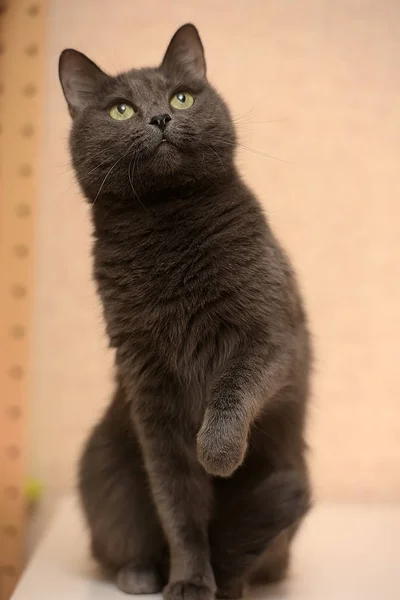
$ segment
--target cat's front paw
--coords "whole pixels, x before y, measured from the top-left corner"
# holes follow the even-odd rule
[[[164,590],[163,595],[165,600],[214,600],[215,596],[214,591],[206,585],[200,583],[189,581],[178,581],[169,583]]]
[[[122,591],[127,594],[139,595],[144,594],[155,594],[160,592],[163,586],[161,580],[161,578],[155,569],[139,569],[133,565],[128,565],[120,569],[117,574],[116,581],[117,587]]]
[[[206,412],[203,424],[197,436],[197,455],[200,462],[210,475],[228,478],[241,465],[245,457],[247,446],[247,432],[242,423],[240,423],[236,417],[224,414],[211,414]]]

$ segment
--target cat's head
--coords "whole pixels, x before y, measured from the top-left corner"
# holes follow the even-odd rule
[[[156,68],[136,69],[114,76],[107,75],[88,58],[75,50],[64,50],[60,57],[59,69],[60,79],[73,121],[71,136],[71,148],[73,163],[82,188],[91,200],[103,193],[111,193],[125,198],[136,194],[136,189],[142,191],[179,187],[205,180],[221,177],[231,169],[235,144],[234,128],[227,106],[206,79],[206,68],[203,47],[197,31],[193,25],[187,24],[180,28],[173,36],[160,66]]]

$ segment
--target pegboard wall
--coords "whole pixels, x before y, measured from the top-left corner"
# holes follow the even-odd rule
[[[24,496],[26,453],[26,431],[29,391],[29,360],[33,273],[33,247],[38,165],[38,140],[44,37],[45,1],[0,0],[0,375],[0,600],[8,600],[16,584],[23,562],[24,552],[26,503]]]

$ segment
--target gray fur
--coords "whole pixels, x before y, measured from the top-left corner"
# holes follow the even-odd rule
[[[310,347],[305,315],[291,264],[274,236],[256,198],[241,179],[234,165],[235,133],[227,106],[205,78],[204,52],[195,27],[187,24],[176,33],[159,68],[135,70],[111,78],[80,53],[68,49],[60,57],[60,77],[72,117],[71,153],[78,180],[92,208],[94,231],[94,275],[103,304],[108,335],[116,353],[117,387],[113,401],[89,438],[80,465],[80,492],[96,559],[116,576],[118,587],[129,593],[148,593],[163,588],[166,600],[211,600],[216,592],[222,597],[240,597],[245,583],[256,577],[273,580],[285,575],[290,542],[309,505],[310,494],[305,456],[304,429],[309,383]],[[137,114],[129,121],[115,122],[108,115],[109,106],[123,100],[133,104]],[[169,98],[178,90],[190,92],[196,101],[189,110],[175,110],[169,104]],[[165,133],[150,123],[152,116],[169,114]]]

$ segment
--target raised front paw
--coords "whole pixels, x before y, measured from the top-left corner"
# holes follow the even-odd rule
[[[215,596],[213,590],[203,584],[190,581],[179,581],[169,583],[164,590],[163,595],[166,600],[214,600]]]
[[[247,432],[245,427],[235,416],[227,414],[211,414],[206,412],[203,424],[197,436],[197,455],[200,462],[210,475],[228,478],[243,463],[247,448]]]

